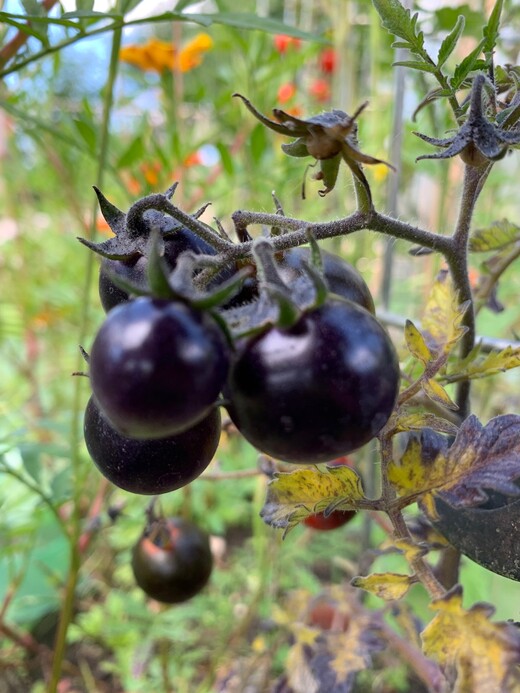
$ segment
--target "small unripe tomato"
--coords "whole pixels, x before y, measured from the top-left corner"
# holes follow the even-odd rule
[[[201,591],[208,581],[212,571],[213,561],[208,535],[195,525],[181,518],[158,518],[151,522],[134,547],[132,554],[132,568],[137,585],[150,597],[163,603],[174,604],[186,601]]]

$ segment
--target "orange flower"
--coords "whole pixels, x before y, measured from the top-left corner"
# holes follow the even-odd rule
[[[160,162],[148,163],[145,162],[140,165],[140,168],[145,180],[149,186],[153,187],[157,185],[159,181],[158,173],[161,167],[159,163]]]
[[[120,54],[120,59],[144,71],[151,70],[160,73],[168,69],[173,69],[176,51],[174,47],[171,43],[154,38],[151,38],[148,42],[142,45],[130,45],[121,49]]]
[[[184,159],[183,164],[186,167],[192,167],[201,164],[201,157],[199,151],[196,151],[190,154]]]
[[[201,64],[203,54],[213,46],[213,41],[209,35],[204,33],[199,33],[182,48],[178,51],[172,43],[152,37],[147,43],[140,45],[130,45],[122,48],[119,55],[120,59],[144,71],[154,71],[159,73],[176,68],[184,72],[191,70]]]
[[[293,98],[296,93],[296,88],[295,84],[291,82],[288,82],[283,84],[279,87],[277,97],[278,95],[278,101],[283,104],[289,101]]]
[[[331,91],[329,83],[323,79],[315,79],[311,84],[309,88],[309,92],[316,100],[320,102],[324,102],[329,100],[331,96]]]
[[[213,41],[209,35],[205,33],[199,33],[180,50],[177,63],[178,69],[183,72],[187,72],[201,64],[204,53],[211,49],[214,45]]]

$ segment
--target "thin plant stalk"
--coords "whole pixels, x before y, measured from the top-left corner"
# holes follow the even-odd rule
[[[60,679],[66,649],[68,628],[73,617],[77,585],[81,566],[81,554],[79,544],[81,532],[81,519],[80,502],[84,488],[80,454],[80,424],[83,394],[83,378],[74,378],[71,432],[71,457],[72,477],[74,481],[73,504],[70,534],[70,564],[55,643],[52,669],[47,691],[51,693],[56,693]],[[114,88],[118,69],[122,30],[117,28],[113,33],[108,77],[106,87],[101,132],[98,170],[96,179],[98,187],[102,187],[108,154],[108,146],[110,135],[110,122],[113,104]],[[88,253],[82,300],[82,309],[80,317],[79,344],[84,343],[89,329],[89,298],[94,266],[93,255]],[[93,212],[91,226],[91,238],[95,233],[96,209]],[[83,365],[78,353],[78,371]]]

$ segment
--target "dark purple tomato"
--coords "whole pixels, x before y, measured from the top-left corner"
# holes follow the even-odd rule
[[[170,436],[192,427],[208,414],[214,404],[225,381],[228,369],[228,345],[220,328],[209,314],[194,309],[183,303],[142,297],[122,304],[110,311],[95,338],[90,355],[89,370],[92,391],[102,411],[114,428],[127,437],[149,439]]]
[[[106,313],[121,302],[129,301],[130,296],[126,291],[120,288],[112,281],[110,274],[114,274],[131,283],[143,289],[147,288],[147,272],[148,260],[146,256],[137,255],[128,260],[113,260],[106,258],[102,259],[99,275],[99,282],[98,286],[101,303]],[[164,251],[164,258],[169,269],[173,270],[181,253],[187,250],[200,254],[214,255],[216,251],[207,243],[194,233],[187,229],[181,228],[165,240]]]
[[[213,562],[208,535],[195,525],[181,518],[162,518],[152,522],[135,545],[132,554],[132,568],[137,585],[150,597],[161,602],[171,604],[184,602],[199,593],[207,583],[212,572]]]
[[[116,431],[101,412],[92,396],[86,406],[84,421],[84,437],[89,454],[100,472],[111,482],[120,488],[133,493],[153,495],[167,493],[180,488],[190,483],[204,471],[214,456],[219,443],[221,424],[220,410],[216,407],[195,426],[173,436],[159,439],[139,440],[123,436]]]
[[[321,250],[321,255],[323,266],[323,275],[330,292],[352,301],[366,309],[375,315],[375,308],[373,299],[368,287],[360,273],[350,264],[335,254]],[[284,252],[283,256],[279,263],[281,275],[284,281],[290,286],[293,281],[304,272],[304,263],[311,264],[311,250],[306,247],[297,247]]]
[[[399,387],[399,366],[396,352],[386,331],[373,315],[353,302],[337,298],[331,298],[320,307],[305,312],[293,326],[287,329],[273,328],[239,345],[231,366],[225,394],[229,402],[228,409],[232,421],[247,440],[263,453],[289,462],[304,463],[319,463],[345,455],[362,446],[376,436],[386,423],[394,407]]]

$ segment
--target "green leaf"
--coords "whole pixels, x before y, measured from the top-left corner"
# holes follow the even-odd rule
[[[469,240],[469,249],[473,252],[486,252],[500,249],[505,247],[520,240],[520,227],[506,219],[494,222],[491,226],[474,231]]]
[[[455,25],[451,32],[444,39],[439,50],[437,61],[437,65],[438,69],[441,69],[454,50],[464,30],[465,24],[465,19],[463,15],[459,15]]]
[[[329,40],[322,39],[315,34],[309,33],[296,28],[276,19],[266,17],[262,17],[256,14],[243,12],[221,12],[219,13],[202,15],[214,23],[233,27],[245,30],[257,30],[267,33],[288,35],[306,40],[311,40],[314,42],[325,43]],[[192,14],[186,14],[183,18],[190,18]]]
[[[492,55],[498,39],[499,33],[500,20],[503,7],[503,0],[496,0],[495,5],[492,11],[488,22],[483,30],[483,34],[485,41],[482,51],[489,59]]]
[[[97,135],[95,130],[93,126],[89,123],[84,120],[77,119],[73,119],[73,122],[79,134],[87,146],[90,153],[94,154],[97,150]]]
[[[417,13],[412,16],[410,10],[406,9],[398,0],[372,0],[373,4],[381,19],[382,25],[392,34],[405,40],[409,45],[403,46],[414,52],[426,56],[424,49],[424,37],[422,32],[416,30],[418,15]]]
[[[144,141],[142,134],[139,134],[132,140],[124,152],[121,154],[116,163],[116,168],[118,169],[129,168],[136,162],[142,159],[146,153]]]
[[[397,61],[393,63],[393,66],[400,66],[425,72],[433,74],[436,72],[436,68],[433,64],[418,61],[408,60],[402,61]]]
[[[454,74],[450,81],[450,85],[454,90],[459,89],[464,81],[468,76],[470,72],[478,67],[482,61],[477,60],[481,54],[486,41],[482,39],[472,52],[469,53],[455,69]]]
[[[234,176],[234,163],[233,158],[230,153],[228,148],[223,143],[219,143],[216,145],[219,152],[222,165],[225,172],[230,176]]]

